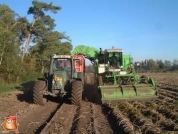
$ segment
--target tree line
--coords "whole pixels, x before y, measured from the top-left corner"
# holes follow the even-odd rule
[[[147,60],[147,59],[145,60],[140,62],[136,62],[134,63],[134,67],[136,72],[170,72],[177,71],[178,69],[178,60],[176,59],[175,58],[172,62],[168,60],[163,61],[161,60],[155,60],[151,59]]]
[[[62,8],[60,6],[56,6],[52,3],[48,3],[42,2],[36,0],[32,0],[32,5],[28,8],[26,13],[33,16],[33,20],[31,22],[27,17],[21,16],[10,8],[8,5],[0,4],[0,84],[4,84],[19,83],[28,81],[36,78],[42,75],[41,71],[43,71],[39,61],[42,59],[49,59],[50,54],[70,54],[73,48],[70,37],[64,32],[55,31],[56,24],[55,23],[55,19],[48,14],[55,14],[59,12]],[[136,71],[146,71],[144,70],[153,71],[164,71],[169,69],[173,71],[178,69],[178,63],[176,59],[172,64],[169,60],[164,62],[160,60],[155,61],[151,59],[147,61],[146,65],[135,66]],[[87,71],[92,72],[94,67],[90,66],[86,68]],[[46,63],[46,66],[49,66],[49,63]]]
[[[139,73],[148,72],[171,72],[178,71],[178,60],[176,59],[175,58],[172,62],[168,60],[162,61],[164,60],[155,60],[151,59],[147,59],[142,61],[137,61],[132,63],[134,68],[135,72]],[[94,67],[92,65],[88,65],[86,68],[86,71],[89,72],[94,72]]]
[[[59,54],[70,54],[72,47],[71,40],[69,36],[67,36],[65,32],[60,32],[54,30],[56,26],[55,21],[48,13],[54,14],[58,13],[62,8],[60,6],[56,6],[51,3],[46,3],[35,0],[33,0],[31,5],[27,10],[27,14],[33,16],[33,21],[31,22],[26,18],[28,17],[21,16],[10,8],[8,5],[0,4],[0,84],[7,83],[22,82],[30,80],[39,76],[40,75],[41,67],[39,63],[40,59],[44,59],[49,58],[50,55],[54,53]]]

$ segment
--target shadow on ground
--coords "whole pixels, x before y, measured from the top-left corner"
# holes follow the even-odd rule
[[[22,102],[24,101],[28,103],[33,103],[33,95],[32,88],[33,90],[34,81],[30,81],[28,82],[22,83],[21,86],[15,87],[17,90],[22,91],[22,93],[17,94],[17,99]]]
[[[21,93],[17,94],[17,99],[22,102],[24,102],[24,101],[30,104],[34,103],[33,100],[33,90],[34,82],[36,81],[31,81],[23,83],[22,82],[21,86],[15,87],[17,90],[22,91]],[[83,100],[98,104],[101,104],[101,94],[97,87],[93,85],[89,84],[85,84],[83,93],[82,98]],[[50,101],[58,103],[68,103],[69,105],[70,101],[68,98],[64,98],[63,100],[58,97],[53,97],[49,96],[47,97],[48,101]]]
[[[97,86],[86,83],[84,87],[83,96],[82,98],[84,98],[82,99],[93,103],[100,104],[101,104],[101,92],[97,87]]]
[[[22,91],[21,93],[17,94],[17,99],[22,102],[24,102],[24,101],[30,104],[34,103],[33,98],[33,88],[35,81],[31,81],[23,83],[22,82],[21,86],[20,86],[14,88],[20,91]],[[66,101],[64,102],[69,103],[69,100],[65,98],[63,98],[65,99],[63,100],[58,97],[55,97],[47,96],[48,101],[51,101],[57,103],[63,103],[64,101],[64,100]]]

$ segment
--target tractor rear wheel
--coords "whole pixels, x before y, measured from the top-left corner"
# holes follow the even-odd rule
[[[46,86],[46,82],[41,80],[39,80],[35,82],[33,92],[33,97],[34,103],[41,105],[45,105],[47,101],[47,98],[44,97],[43,92],[44,91]]]
[[[79,106],[80,106],[82,100],[82,96],[83,86],[82,81],[76,80],[75,79],[72,83],[72,91],[71,100],[72,104]]]

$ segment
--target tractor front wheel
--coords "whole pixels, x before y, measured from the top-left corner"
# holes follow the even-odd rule
[[[43,92],[44,91],[46,86],[46,82],[41,80],[39,80],[35,82],[33,92],[33,97],[34,103],[41,105],[45,105],[47,101],[47,98],[44,97]]]
[[[72,104],[79,106],[80,106],[82,100],[82,96],[83,86],[82,81],[76,80],[75,79],[72,83],[72,91],[71,100]]]

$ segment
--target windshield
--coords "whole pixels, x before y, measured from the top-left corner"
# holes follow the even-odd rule
[[[121,57],[122,59],[121,54],[120,52],[116,52],[114,53],[112,52],[107,54],[108,61],[110,65],[110,67],[120,67],[122,63],[120,62],[122,61]]]
[[[53,71],[58,70],[59,71],[63,71],[63,70],[67,71],[71,71],[71,59],[65,59],[59,58],[61,59],[57,58],[59,59],[55,58],[53,61]]]

